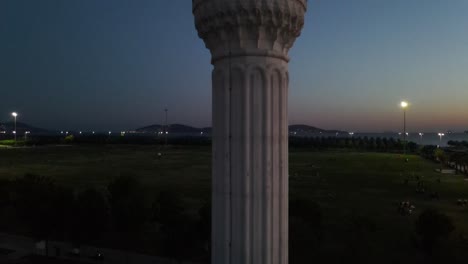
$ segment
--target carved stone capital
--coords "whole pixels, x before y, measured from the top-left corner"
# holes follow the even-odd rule
[[[292,47],[295,40],[299,35],[304,24],[304,17],[307,6],[307,0],[192,0],[193,4],[193,13],[195,17],[195,24],[199,35],[204,41],[207,48],[211,51],[213,63],[230,55],[233,57],[242,56],[265,56],[278,58],[288,61],[288,51]]]

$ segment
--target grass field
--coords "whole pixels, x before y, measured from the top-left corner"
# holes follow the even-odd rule
[[[401,263],[402,259],[418,261],[421,256],[414,252],[414,222],[421,211],[426,208],[437,208],[452,218],[456,227],[452,241],[457,241],[453,249],[460,260],[468,249],[459,243],[460,237],[468,236],[468,208],[456,205],[457,199],[468,199],[468,182],[460,175],[441,175],[434,170],[440,166],[416,156],[408,156],[408,163],[398,154],[342,152],[338,151],[318,152],[296,151],[292,149],[290,153],[290,199],[302,198],[316,202],[320,205],[323,217],[323,239],[318,250],[310,249],[308,253],[331,263],[339,263],[350,256],[359,256],[360,262]],[[54,177],[57,182],[77,189],[82,189],[90,186],[105,187],[111,179],[122,174],[133,175],[139,178],[151,192],[169,188],[177,190],[188,200],[197,201],[210,199],[210,166],[211,156],[209,147],[170,147],[164,150],[154,146],[64,146],[58,147],[24,148],[0,148],[0,178],[16,178],[28,173]],[[415,213],[409,216],[402,216],[397,213],[398,202],[408,200],[417,207]],[[417,185],[416,176],[424,181],[429,192],[437,191],[441,200],[430,200],[428,193],[422,194],[415,191]],[[158,159],[157,152],[163,153],[162,159]],[[291,234],[291,240],[298,239],[297,235]],[[403,183],[406,178],[410,179],[407,185]],[[290,251],[294,258],[295,249]]]

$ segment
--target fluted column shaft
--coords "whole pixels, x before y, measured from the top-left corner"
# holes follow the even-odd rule
[[[212,263],[236,263],[251,264],[271,263],[286,264],[288,259],[288,165],[287,96],[288,81],[287,62],[277,58],[244,56],[218,61],[213,72],[213,212],[212,218],[213,222],[212,234],[213,252]]]

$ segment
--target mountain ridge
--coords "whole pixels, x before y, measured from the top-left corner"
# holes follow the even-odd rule
[[[169,124],[167,131],[175,133],[201,133],[199,132],[207,133],[211,133],[213,127],[205,127],[201,128],[180,124]],[[294,125],[289,125],[289,132],[299,132],[312,133],[347,133],[346,131],[336,130],[329,130],[323,129],[308,125],[302,124],[298,124]],[[137,128],[135,131],[143,133],[155,133],[167,130],[164,125],[156,124],[145,126],[146,127]]]
[[[16,129],[18,133],[18,134],[22,134],[26,131],[37,134],[40,133],[50,133],[51,131],[49,130],[33,126],[30,125],[22,122],[16,122]],[[15,130],[15,125],[13,121],[8,121],[10,122],[0,122],[0,131],[11,131]]]

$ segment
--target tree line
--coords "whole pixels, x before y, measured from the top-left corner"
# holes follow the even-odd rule
[[[448,143],[449,147],[445,148],[441,148],[437,146],[432,145],[428,145],[421,147],[419,152],[421,156],[425,158],[439,163],[450,167],[454,169],[460,173],[468,174],[468,141],[449,141]]]
[[[299,149],[304,148],[316,150],[339,149],[345,149],[362,151],[385,152],[403,152],[405,145],[403,141],[399,139],[375,137],[351,137],[345,138],[328,136],[330,137],[316,137],[290,137],[289,142],[290,147],[299,148]],[[406,142],[406,149],[408,153],[417,153],[419,146],[413,142]]]

